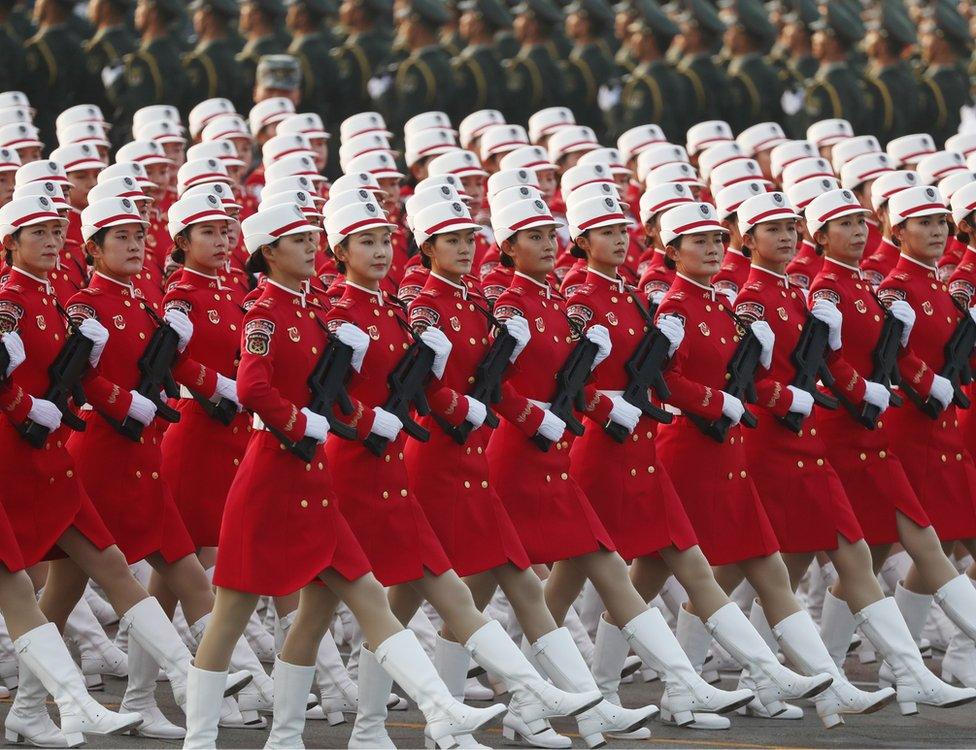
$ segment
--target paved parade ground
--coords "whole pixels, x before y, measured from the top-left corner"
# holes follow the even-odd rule
[[[922,707],[919,716],[902,717],[894,703],[876,714],[849,718],[845,726],[825,731],[812,707],[807,707],[803,721],[777,721],[735,717],[730,731],[704,732],[668,728],[657,722],[651,723],[652,739],[640,742],[611,741],[609,748],[646,747],[707,748],[976,748],[976,705],[944,710]],[[409,711],[392,712],[388,724],[389,734],[400,750],[423,747],[423,717],[412,705]],[[304,737],[306,748],[345,748],[353,720],[349,717],[349,723],[330,728],[326,721],[307,722]],[[177,747],[178,743],[127,737],[97,737],[89,735],[88,748],[136,748]],[[221,729],[217,748],[261,748],[267,737],[267,732]],[[622,685],[621,696],[625,704],[634,705],[640,702],[659,702],[661,683]],[[862,666],[848,660],[848,674],[860,687],[871,687],[861,681],[875,683],[877,665]],[[98,700],[117,708],[125,684],[119,679],[106,677],[106,693],[95,693]],[[476,737],[483,743],[495,748],[516,747],[501,736],[500,721]],[[175,708],[170,691],[165,687],[158,691],[160,707],[170,719],[182,724],[182,716]],[[559,731],[572,737],[574,749],[586,747],[574,732],[575,726],[570,720],[558,720],[553,724]],[[6,716],[11,700],[0,701],[0,714]],[[727,678],[722,687],[730,688],[735,685]],[[938,659],[925,662],[937,666]]]

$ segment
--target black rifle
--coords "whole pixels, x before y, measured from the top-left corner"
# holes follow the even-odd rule
[[[822,381],[828,388],[833,382],[833,378],[826,364],[826,358],[829,351],[829,326],[809,313],[796,346],[791,355],[791,359],[796,369],[791,385],[810,394],[816,404],[831,410],[838,408],[837,400],[828,396],[817,388],[817,381]],[[798,412],[791,411],[779,419],[786,427],[799,435],[806,417]]]
[[[761,359],[762,345],[751,329],[750,324],[729,310],[730,314],[742,330],[741,339],[727,367],[726,384],[723,391],[741,400],[744,403],[754,403],[757,399],[755,384],[755,372]],[[723,443],[732,424],[731,419],[724,415],[713,421],[709,421],[699,415],[687,413],[689,420],[705,434],[717,442]],[[740,420],[745,427],[754,428],[758,423],[755,415],[746,408]]]
[[[473,384],[467,395],[485,405],[487,410],[484,422],[491,428],[496,428],[499,423],[498,418],[491,409],[491,405],[501,401],[501,386],[504,375],[517,344],[516,339],[510,334],[505,326],[498,323],[494,341],[476,370]],[[473,424],[466,420],[456,427],[440,417],[436,417],[436,421],[452,439],[459,444],[464,444],[474,428]]]
[[[961,385],[967,385],[973,381],[973,374],[970,361],[976,341],[976,325],[967,308],[958,302],[956,298],[952,297],[953,302],[962,313],[962,317],[944,348],[945,365],[939,374],[949,380],[953,388],[953,403],[960,408],[969,409],[972,402],[962,389]],[[936,420],[943,410],[941,403],[931,396],[925,399],[913,389],[902,383],[902,388],[917,407],[931,419]]]
[[[653,389],[661,401],[666,401],[670,393],[663,376],[663,369],[669,358],[670,341],[653,322],[653,312],[646,309],[632,292],[632,300],[644,319],[648,329],[625,366],[630,381],[621,396],[626,402],[640,409],[644,415],[666,424],[673,422],[673,415],[652,403],[649,398],[649,390]],[[626,428],[609,420],[603,429],[618,443],[623,443],[628,434]]]
[[[873,369],[869,380],[879,383],[887,388],[890,394],[890,405],[899,407],[903,402],[899,395],[891,391],[892,387],[900,383],[897,361],[904,325],[881,302],[879,298],[874,296],[885,315],[879,337],[872,354]],[[881,413],[879,407],[865,402],[859,410],[847,397],[836,383],[830,387],[842,406],[865,428],[875,430]]]
[[[582,411],[584,406],[583,388],[590,376],[599,348],[595,343],[583,336],[576,345],[560,369],[556,377],[557,386],[549,407],[550,411],[565,422],[567,429],[580,437],[584,432],[584,426],[575,416],[574,409]],[[536,433],[531,439],[540,450],[547,452],[553,442]]]
[[[167,397],[178,398],[179,390],[172,375],[171,369],[179,353],[179,335],[173,328],[155,313],[147,303],[140,303],[149,316],[156,322],[157,326],[138,362],[138,368],[142,376],[135,391],[152,402],[156,407],[156,416],[174,424],[180,420],[180,413],[168,405],[163,397],[163,391]],[[133,441],[138,442],[145,427],[142,423],[131,417],[127,416],[121,421],[106,417],[106,421],[116,429],[119,433]]]
[[[239,411],[236,403],[230,399],[222,397],[216,402],[214,402],[193,389],[187,389],[192,397],[200,406],[205,413],[225,426],[229,426],[236,417]]]
[[[404,432],[423,443],[430,439],[430,433],[413,419],[410,412],[412,407],[421,415],[428,415],[430,411],[424,388],[432,369],[435,357],[434,350],[417,337],[405,353],[403,357],[388,377],[389,395],[382,408],[396,416],[402,422]],[[375,456],[382,456],[386,449],[389,440],[374,433],[370,433],[363,442]]]
[[[337,403],[342,413],[348,415],[353,412],[353,405],[345,389],[345,383],[348,376],[353,354],[353,348],[343,343],[331,335],[328,342],[307,381],[312,396],[306,408],[325,418],[329,422],[330,432],[348,440],[357,439],[356,429],[334,418],[333,407]],[[265,425],[272,434],[292,453],[307,463],[311,462],[320,443],[313,437],[304,437],[296,441],[292,441],[278,429]],[[236,405],[233,412],[236,416]]]
[[[83,406],[86,401],[81,385],[81,381],[90,368],[89,358],[93,348],[93,342],[78,331],[78,326],[72,322],[65,311],[58,304],[58,309],[66,320],[70,334],[56,357],[48,369],[50,384],[43,398],[55,404],[61,412],[63,424],[76,431],[84,431],[87,424],[70,409],[69,400],[73,400],[76,406]],[[37,449],[44,447],[50,430],[28,418],[17,429],[22,438]],[[6,364],[1,368],[6,371]]]

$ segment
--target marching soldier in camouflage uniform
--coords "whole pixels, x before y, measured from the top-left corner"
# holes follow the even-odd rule
[[[317,113],[327,125],[333,121],[338,107],[340,89],[338,67],[330,52],[335,45],[332,35],[326,31],[324,22],[327,17],[335,13],[336,9],[331,0],[285,0],[288,11],[286,20],[293,39],[287,53],[298,59],[302,74],[302,110]]]
[[[865,45],[869,61],[864,77],[866,96],[866,132],[876,135],[883,147],[892,139],[915,131],[920,104],[921,92],[917,78],[903,57],[904,51],[917,42],[914,27],[899,3],[885,0],[876,19],[869,22]]]
[[[512,9],[515,14],[514,27],[515,35],[521,45],[518,54],[506,63],[506,80],[508,99],[506,114],[511,122],[525,125],[532,113],[545,108],[564,104],[566,100],[559,63],[553,52],[552,33],[563,21],[562,11],[550,0],[525,0]]]
[[[783,95],[781,102],[784,115],[782,123],[785,131],[793,138],[803,139],[807,124],[805,110],[805,94],[808,80],[815,76],[819,65],[812,53],[812,42],[813,32],[811,25],[819,20],[819,12],[813,0],[794,0],[792,9],[782,16],[782,26],[777,44],[779,55],[769,57],[777,70]]]
[[[921,122],[916,126],[932,135],[937,145],[941,146],[945,139],[958,132],[960,121],[960,109],[971,103],[970,81],[966,69],[973,44],[966,22],[952,6],[943,2],[935,2],[931,8],[929,16],[920,27],[922,57],[926,67],[922,77],[922,101]]]
[[[111,112],[115,106],[114,86],[123,72],[124,57],[136,49],[136,41],[126,23],[127,14],[132,5],[131,0],[91,0],[88,9],[90,19],[96,28],[94,35],[83,44],[89,75],[96,84],[95,89],[96,95],[92,102],[99,105],[106,112]]]
[[[808,86],[805,109],[809,122],[832,118],[848,119],[856,132],[863,132],[864,115],[864,88],[848,61],[848,54],[863,38],[865,31],[860,19],[850,13],[840,3],[830,3],[825,8],[825,12],[814,26],[815,30],[813,44],[814,53],[820,64],[817,74]]]
[[[381,27],[381,20],[392,11],[392,0],[343,0],[339,9],[339,18],[348,35],[342,45],[332,51],[338,68],[341,93],[334,119],[337,123],[357,112],[370,110],[373,106],[369,89],[369,82],[388,61],[390,53],[390,39],[387,29]]]
[[[776,30],[767,18],[765,10],[757,0],[732,0],[726,7],[728,26],[725,33],[725,49],[729,56],[728,74],[730,81],[731,106],[728,120],[734,132],[739,132],[752,125],[760,122],[779,121],[783,114],[781,101],[783,93],[780,80],[775,70],[764,56],[775,40]]]
[[[254,88],[257,66],[261,57],[265,55],[284,54],[290,41],[282,28],[285,9],[280,0],[244,0],[240,5],[239,30],[245,37],[244,47],[236,56],[237,62],[241,65],[243,82],[246,91],[250,95]]]
[[[637,64],[630,75],[626,76],[621,98],[616,132],[621,132],[642,124],[654,123],[660,126],[669,140],[676,143],[683,139],[686,125],[683,119],[683,88],[677,75],[664,58],[679,29],[653,0],[645,0],[638,5],[642,13],[630,26],[627,42]]]
[[[574,0],[566,9],[566,34],[574,44],[568,58],[563,64],[566,84],[565,94],[568,105],[572,107],[578,124],[591,127],[599,137],[606,130],[599,99],[601,87],[617,85],[618,72],[603,37],[613,23],[613,12],[605,0]]]
[[[221,97],[229,99],[238,111],[246,111],[250,102],[250,92],[246,88],[230,37],[230,32],[238,14],[238,7],[235,0],[195,0],[190,6],[194,27],[199,40],[195,49],[184,57],[183,63],[187,73],[189,84],[187,108],[207,98]]]
[[[468,113],[482,109],[506,110],[504,72],[494,45],[494,37],[498,30],[512,27],[512,17],[500,0],[462,0],[459,7],[462,12],[459,29],[466,45],[459,55],[454,58],[453,64],[458,92],[457,109],[458,113]]]
[[[141,37],[140,46],[135,52],[125,57],[123,74],[119,80],[116,104],[116,129],[123,131],[118,135],[124,141],[129,139],[132,117],[135,111],[150,104],[167,103],[183,109],[188,85],[185,72],[181,63],[180,52],[171,32],[172,25],[179,17],[182,8],[179,0],[138,0],[135,15],[135,26]]]
[[[687,124],[716,119],[728,120],[731,108],[729,92],[730,84],[725,72],[716,64],[713,53],[724,33],[725,27],[715,10],[706,0],[689,0],[686,13],[680,18],[679,26],[682,37],[682,54],[676,69],[681,76],[686,88]]]
[[[398,65],[390,91],[391,113],[390,129],[395,133],[402,133],[403,124],[413,116],[425,111],[442,111],[452,114],[456,111],[454,78],[449,55],[438,42],[440,27],[449,20],[448,12],[439,0],[404,0],[395,12],[397,35],[409,53]]]
[[[631,73],[637,65],[638,61],[629,43],[631,33],[630,28],[634,22],[639,21],[642,16],[640,0],[624,0],[613,6],[614,14],[614,36],[619,46],[613,60],[622,76]]]

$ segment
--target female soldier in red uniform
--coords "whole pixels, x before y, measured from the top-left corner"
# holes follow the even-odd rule
[[[82,594],[90,575],[103,589],[112,605],[122,616],[122,626],[130,630],[131,642],[138,642],[167,673],[179,705],[183,705],[190,654],[159,604],[133,579],[125,560],[82,485],[73,459],[65,447],[69,430],[60,428],[61,414],[57,406],[33,394],[45,393],[49,386],[48,368],[64,344],[67,328],[45,276],[55,265],[64,222],[46,197],[31,197],[13,201],[0,210],[0,232],[13,267],[10,279],[0,293],[0,331],[18,331],[32,355],[12,379],[10,395],[3,407],[8,418],[0,426],[0,445],[6,460],[0,463],[0,479],[5,489],[2,499],[27,567],[51,559],[40,607],[51,621],[62,626]],[[86,396],[109,416],[120,421],[128,415],[131,398],[98,371],[99,360],[108,338],[108,331],[94,319],[79,324],[78,333],[92,340],[91,369],[83,381]],[[22,669],[17,697],[7,720],[17,722],[15,732],[48,743],[57,731],[49,719],[44,704],[45,690],[29,670]],[[44,449],[34,448],[17,434],[28,418],[50,431]],[[43,523],[39,523],[35,506],[44,501]],[[138,224],[134,208],[124,213]]]
[[[798,682],[802,693],[812,690],[815,683],[783,669],[713,579],[685,511],[663,465],[655,456],[652,421],[622,397],[629,382],[626,365],[649,326],[648,315],[616,272],[624,256],[624,229],[616,201],[593,200],[568,206],[575,254],[585,256],[588,266],[587,284],[569,299],[569,317],[582,327],[606,321],[613,347],[608,358],[595,370],[595,385],[601,398],[610,400],[612,407],[608,419],[626,434],[622,444],[609,435],[601,422],[589,422],[583,436],[575,441],[572,450],[573,474],[607,527],[622,557],[635,560],[631,573],[636,587],[646,601],[654,597],[672,572],[687,585],[692,601],[701,609],[703,618],[714,617],[728,624],[721,634],[735,633],[738,653],[747,653],[751,664],[759,664],[767,679],[757,681],[762,703],[778,703],[783,694],[794,695]],[[672,355],[684,336],[681,320],[667,317],[661,321],[661,334],[668,338]],[[700,728],[720,728],[728,725],[724,720],[706,716],[695,717]],[[669,687],[662,705],[680,723],[679,709]],[[610,621],[600,625],[606,642],[620,641],[619,633]],[[561,571],[555,571],[551,585],[557,585]],[[608,475],[607,466],[617,467]]]
[[[823,437],[827,458],[842,482],[872,554],[875,572],[880,568],[894,542],[900,542],[930,581],[948,582],[957,573],[939,547],[939,541],[897,455],[891,450],[890,415],[876,421],[875,429],[867,429],[858,416],[869,405],[881,415],[888,406],[888,391],[884,385],[866,379],[863,374],[874,371],[873,356],[883,325],[884,313],[859,265],[867,235],[863,209],[850,191],[832,190],[814,199],[805,207],[806,228],[824,254],[824,266],[811,285],[811,302],[826,301],[836,304],[843,317],[842,335],[844,346],[832,366],[845,375],[837,381],[836,394],[850,402],[852,409],[817,410],[817,430]],[[972,696],[940,682],[922,665],[913,636],[921,633],[932,599],[917,607],[918,597],[899,584],[894,600],[884,599],[862,608],[855,616],[844,600],[827,590],[821,622],[823,636],[836,661],[842,661],[857,625],[886,658],[880,678],[897,686],[897,699],[903,712],[914,712],[914,703],[939,706],[953,705]],[[889,311],[905,323],[913,319],[909,306],[894,302]],[[918,360],[904,347],[899,358],[909,365]]]
[[[295,205],[278,204],[247,218],[242,227],[250,257],[248,270],[267,274],[263,293],[244,319],[244,345],[237,379],[240,403],[257,413],[262,427],[253,437],[229,492],[222,523],[220,550],[213,582],[218,586],[217,606],[190,669],[190,712],[187,719],[187,746],[212,746],[216,736],[222,690],[232,645],[240,636],[261,594],[282,595],[301,589],[300,607],[275,665],[275,715],[269,746],[299,747],[318,646],[339,600],[346,602],[362,626],[378,662],[415,699],[428,720],[428,729],[435,744],[454,745],[453,734],[468,734],[505,709],[499,706],[477,711],[454,701],[414,636],[397,622],[360,546],[338,507],[321,445],[308,463],[284,448],[276,433],[290,444],[308,437],[323,444],[329,429],[328,417],[309,410],[308,374],[329,342],[323,309],[318,300],[305,294],[306,281],[313,275],[318,231]],[[360,343],[355,344],[353,357],[366,354]]]
[[[344,294],[328,316],[330,329],[340,336],[357,325],[369,332],[369,351],[349,383],[354,410],[353,424],[362,439],[373,433],[388,441],[381,457],[376,456],[359,442],[331,438],[326,453],[336,468],[336,488],[342,498],[342,510],[365,549],[381,584],[392,587],[390,597],[395,613],[404,624],[412,618],[422,598],[428,599],[442,616],[449,631],[465,645],[439,637],[434,659],[453,693],[462,694],[471,655],[512,687],[513,697],[539,729],[545,716],[573,714],[590,707],[599,700],[599,692],[570,696],[546,686],[497,622],[486,620],[455,572],[418,500],[409,490],[404,452],[410,453],[399,419],[379,406],[388,399],[388,377],[402,358],[412,337],[401,309],[379,288],[392,256],[389,234],[393,227],[374,202],[351,205],[330,215],[329,240],[347,276]],[[511,575],[500,575],[530,630],[541,626],[524,615],[528,604],[534,605],[533,615],[546,612],[540,584],[533,574],[526,585],[536,590],[531,602],[518,585],[508,585]],[[441,331],[432,328],[419,333],[420,340],[437,352],[434,375],[443,383],[450,342]],[[443,529],[445,519],[454,520],[468,511],[456,500],[453,514],[439,509],[434,523]],[[488,526],[482,521],[465,530],[467,548],[476,544]],[[353,741],[360,746],[389,741],[385,734],[366,736],[360,731]],[[374,695],[376,707],[383,712],[390,688],[388,683]],[[441,429],[431,423],[431,441],[443,452],[445,442],[436,438]],[[483,572],[469,559],[461,558],[467,575]],[[437,395],[431,396],[435,411],[444,408]],[[521,547],[513,530],[515,556]],[[482,496],[477,502],[489,505]],[[381,731],[382,723],[372,722]]]
[[[674,270],[665,264],[665,246],[660,242],[659,225],[660,215],[667,209],[679,204],[693,201],[693,197],[688,187],[681,183],[665,183],[646,190],[640,198],[639,209],[639,217],[645,231],[648,258],[637,285],[638,290],[654,304],[658,303],[674,280]]]

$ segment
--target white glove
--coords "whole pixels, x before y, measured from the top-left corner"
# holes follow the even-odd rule
[[[478,400],[466,395],[465,398],[468,404],[468,408],[465,420],[472,424],[475,429],[481,427],[484,422],[487,415],[487,408],[485,404]]]
[[[841,334],[843,317],[836,304],[825,299],[822,299],[815,302],[811,309],[811,314],[816,318],[824,323],[828,326],[829,332],[828,343],[831,349],[835,351],[840,349],[842,344]]]
[[[537,431],[537,433],[551,442],[556,442],[560,440],[566,428],[566,423],[560,418],[547,409],[543,411],[543,419]]]
[[[947,409],[952,401],[954,393],[951,381],[944,377],[939,375],[935,375],[928,395],[933,398],[941,404],[943,410]]]
[[[372,99],[380,99],[392,83],[392,77],[387,74],[382,76],[376,76],[370,79],[367,84],[367,89],[369,94]]]
[[[640,409],[627,402],[622,396],[615,396],[611,398],[613,406],[609,414],[609,419],[627,430],[628,434],[633,432],[637,425],[642,413]]]
[[[346,322],[339,326],[335,332],[336,338],[342,343],[349,346],[353,349],[351,364],[352,367],[357,373],[361,371],[362,365],[371,340],[368,334],[354,324]]]
[[[616,107],[620,100],[622,88],[619,84],[617,85],[602,85],[598,90],[597,102],[599,107],[602,112],[607,112]]]
[[[156,405],[133,389],[130,393],[133,398],[128,411],[128,416],[139,422],[144,426],[148,426],[154,419],[157,409]]]
[[[444,373],[448,358],[452,349],[452,344],[443,332],[436,328],[430,327],[421,333],[419,337],[422,342],[435,351],[435,357],[432,369],[433,375],[438,379],[442,378]]]
[[[790,385],[786,387],[793,395],[793,399],[789,411],[801,414],[804,416],[809,416],[812,410],[814,401],[812,396],[805,390]]]
[[[741,400],[725,391],[721,391],[723,399],[722,410],[722,414],[731,420],[732,424],[738,424],[744,414],[745,408]]]
[[[907,346],[909,339],[916,317],[915,312],[909,303],[903,300],[895,300],[888,309],[895,318],[902,322],[904,326],[901,338],[901,347]]]
[[[109,337],[109,332],[103,325],[93,318],[87,318],[80,323],[78,327],[78,332],[86,338],[93,342],[93,346],[89,358],[89,362],[92,367],[96,367]]]
[[[760,362],[764,369],[768,369],[771,367],[775,335],[766,321],[756,321],[751,324],[750,329],[759,341],[762,347],[762,352],[760,358]]]
[[[403,426],[401,420],[394,414],[380,407],[373,407],[374,421],[370,432],[386,439],[389,443],[395,441]]]
[[[51,432],[57,430],[61,426],[62,415],[57,406],[53,402],[35,397],[31,397],[31,407],[27,417],[34,422],[46,428]]]
[[[9,363],[4,376],[7,377],[21,364],[25,361],[26,355],[24,345],[19,335],[15,332],[9,332],[0,337],[0,342],[6,350],[9,358]]]
[[[665,296],[665,292],[659,290],[650,293],[649,298],[649,302],[653,305],[659,305],[663,300]]]
[[[974,307],[969,307],[968,310],[970,316],[976,323],[976,306],[972,306]]]
[[[675,352],[679,347],[684,337],[684,323],[678,316],[672,315],[665,315],[658,319],[657,325],[660,331],[666,336],[670,343],[668,355],[673,356]]]
[[[306,407],[302,407],[301,412],[306,418],[306,424],[304,434],[307,437],[312,437],[318,443],[323,443],[330,429],[329,423],[326,417],[311,410]]]
[[[890,399],[890,393],[887,388],[880,384],[872,381],[865,380],[865,388],[864,401],[878,408],[882,414],[888,408]]]
[[[594,369],[608,357],[612,349],[612,345],[608,329],[600,324],[589,327],[584,334],[587,339],[598,346],[598,352],[594,361],[592,369]]]
[[[531,334],[526,318],[520,315],[507,319],[504,324],[507,331],[517,342],[509,361],[514,363],[525,348],[530,340]]]
[[[215,391],[210,400],[215,403],[219,402],[222,397],[234,401],[239,413],[242,409],[237,392],[237,387],[236,380],[229,378],[217,373],[217,382]]]
[[[163,315],[163,320],[173,328],[177,333],[179,337],[179,341],[178,348],[179,352],[183,352],[191,339],[193,334],[193,325],[184,312],[174,309],[170,309]]]
[[[727,287],[717,288],[716,291],[726,297],[731,305],[734,305],[737,297],[737,292]]]

